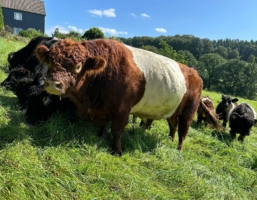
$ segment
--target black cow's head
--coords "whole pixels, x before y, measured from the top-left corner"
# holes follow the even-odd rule
[[[19,50],[18,51],[9,53],[8,58],[9,65],[9,69],[10,71],[14,68],[25,67],[23,68],[29,69],[33,68],[34,65],[39,63],[36,58],[34,51],[36,47],[40,44],[44,44],[44,45],[49,47],[53,45],[56,41],[59,41],[56,38],[39,36],[34,38],[26,45],[26,46]]]
[[[233,98],[233,99],[228,95],[226,95],[222,94],[222,96],[221,100],[222,100],[218,105],[216,109],[216,113],[219,115],[219,119],[223,119],[223,117],[226,117],[226,113],[228,112],[227,108],[228,109],[232,103],[236,103],[238,100],[237,98]]]

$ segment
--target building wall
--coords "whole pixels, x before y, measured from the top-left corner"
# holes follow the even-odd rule
[[[4,19],[4,25],[7,25],[11,27],[12,28],[16,27],[25,30],[29,28],[33,28],[37,30],[39,30],[43,33],[45,33],[45,16],[43,15],[32,13],[16,10],[2,7],[2,11]],[[22,20],[15,20],[14,17],[14,12],[22,13]]]

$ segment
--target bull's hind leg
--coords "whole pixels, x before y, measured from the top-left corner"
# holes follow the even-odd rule
[[[180,150],[183,148],[183,143],[187,135],[188,131],[193,119],[195,113],[197,109],[197,107],[192,105],[191,105],[184,107],[181,111],[181,112],[178,117],[178,134],[179,138],[178,145],[177,149]]]
[[[167,119],[170,131],[169,136],[169,138],[170,136],[173,142],[174,140],[176,131],[178,126],[178,123],[177,116],[175,115]]]

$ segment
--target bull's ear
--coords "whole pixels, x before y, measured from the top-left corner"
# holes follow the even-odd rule
[[[107,64],[105,59],[103,57],[97,56],[96,57],[90,58],[88,58],[85,64],[86,71],[87,70],[93,70],[95,72],[100,72],[104,70]]]
[[[231,100],[233,101],[231,102],[235,103],[239,100],[236,98],[235,98]]]
[[[47,64],[49,53],[50,50],[44,45],[39,45],[36,49],[36,55],[39,61],[44,64]]]

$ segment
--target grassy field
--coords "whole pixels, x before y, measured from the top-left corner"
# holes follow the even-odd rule
[[[0,199],[12,200],[37,199],[100,199],[129,199],[133,200],[138,199],[142,200],[157,199],[227,199],[257,199],[257,127],[253,128],[251,135],[246,137],[243,145],[236,140],[232,141],[229,135],[228,129],[224,132],[218,133],[204,126],[198,127],[194,119],[184,144],[184,149],[180,152],[176,150],[177,144],[177,135],[174,143],[168,137],[168,126],[165,120],[155,121],[151,130],[145,130],[139,127],[139,119],[136,124],[128,123],[122,139],[123,157],[110,156],[110,143],[97,137],[98,127],[79,119],[71,125],[64,114],[54,116],[44,124],[32,127],[25,125],[24,113],[18,110],[17,99],[13,93],[0,87]],[[9,41],[0,37],[0,83],[7,77],[7,56],[9,52],[17,50],[26,44]],[[214,100],[215,106],[220,100],[222,95],[214,92],[203,91],[203,96],[208,95]],[[239,102],[247,102],[257,110],[257,102],[239,98]]]

